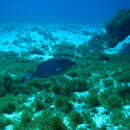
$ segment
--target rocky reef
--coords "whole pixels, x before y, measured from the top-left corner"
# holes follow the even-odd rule
[[[116,21],[117,19],[122,18],[126,20],[126,13],[129,10],[118,13],[118,14],[114,20],[106,25],[108,30],[102,27],[94,28],[88,26],[68,25],[53,25],[48,26],[42,25],[20,25],[16,24],[12,25],[0,24],[0,42],[1,40],[0,49],[0,91],[0,129],[11,130],[85,130],[129,130],[130,128],[130,60],[129,49],[125,45],[129,45],[129,37],[126,31],[123,36],[120,34],[110,33],[108,28],[114,23],[113,31],[118,28]],[[40,62],[52,57],[66,57],[75,61],[76,65],[65,73],[43,79],[39,78],[35,78],[25,83],[20,83],[25,74],[33,71]],[[114,51],[119,53],[106,53],[110,51],[108,45],[108,33],[111,38],[115,38],[121,36],[115,43],[109,46],[115,46]],[[122,20],[119,21],[123,24],[123,30],[126,26]],[[121,40],[125,40],[120,42],[116,46],[116,43]],[[128,53],[124,55],[124,51]],[[128,49],[125,50],[124,46]]]
[[[105,26],[107,31],[108,37],[109,46],[111,47],[115,47],[116,46],[118,42],[124,40],[129,34],[130,36],[130,9],[125,9],[123,10],[119,10],[115,16],[105,25],[107,26]]]

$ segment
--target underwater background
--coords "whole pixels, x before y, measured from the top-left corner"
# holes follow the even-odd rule
[[[130,130],[130,0],[90,0],[92,1],[84,0],[35,0],[4,0],[0,2],[0,130]]]
[[[110,1],[104,0],[36,0],[11,0],[13,1],[7,0],[3,0],[5,1],[1,1],[0,8],[0,22],[26,22],[35,23],[33,22],[42,23],[67,23],[92,24],[97,25],[102,24],[112,16],[120,9],[126,8],[130,8],[130,4],[129,0],[108,0]]]

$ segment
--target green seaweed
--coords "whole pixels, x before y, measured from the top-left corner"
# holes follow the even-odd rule
[[[23,127],[28,126],[29,123],[30,125],[32,118],[33,115],[32,112],[26,110],[25,112],[24,110],[21,116],[20,125],[25,126]]]
[[[75,125],[82,124],[83,123],[83,119],[79,112],[73,111],[69,114],[70,119]]]
[[[1,115],[0,116],[0,129],[4,129],[4,127],[10,124],[11,124],[11,120],[7,119],[5,116]]]
[[[104,129],[108,126],[122,126],[120,127],[126,129],[130,128],[129,122],[130,120],[128,117],[124,117],[122,109],[124,105],[129,105],[130,93],[128,84],[129,80],[129,76],[130,56],[111,55],[107,55],[96,51],[84,53],[82,48],[80,54],[85,53],[84,55],[74,56],[77,65],[69,71],[62,75],[56,76],[46,79],[34,79],[27,83],[23,84],[19,84],[19,78],[23,75],[34,70],[35,67],[38,63],[38,61],[31,61],[24,58],[17,57],[17,55],[12,53],[1,53],[0,56],[1,59],[0,64],[0,69],[4,71],[0,73],[0,111],[1,115],[4,114],[13,114],[13,112],[23,112],[19,121],[13,121],[14,129],[19,130],[19,129],[28,130],[39,129],[48,130],[64,130],[68,129],[64,123],[64,118],[68,117],[69,119],[70,128],[75,129],[79,124],[86,123],[88,129]],[[96,107],[103,107],[108,111],[102,114],[110,115],[111,121],[106,123],[102,128],[98,128],[93,119],[93,115],[97,114]],[[84,105],[81,112],[75,112],[73,105],[76,102],[85,104]],[[35,96],[34,102],[28,106],[26,103],[26,101],[33,96]],[[2,116],[1,123],[1,128],[3,128],[7,125]],[[66,51],[71,50],[71,46],[66,45]],[[55,48],[62,48],[62,46],[59,46]],[[73,49],[77,52],[76,48]]]
[[[130,98],[130,86],[129,88],[126,84],[126,86],[119,87],[117,90],[117,94],[122,98],[127,101],[127,104],[129,102]]]
[[[56,108],[58,108],[62,111],[66,113],[69,113],[72,109],[73,108],[71,103],[69,102],[69,98],[68,98],[64,96],[57,96],[54,103],[55,103]]]
[[[127,119],[121,109],[118,109],[118,108],[117,109],[113,109],[110,116],[111,118],[112,123],[114,123],[114,125],[125,125],[126,123],[125,122],[127,121]],[[125,123],[125,124],[124,124]]]
[[[33,128],[37,129],[38,128],[44,130],[48,129],[51,130],[67,130],[67,129],[64,123],[63,124],[63,119],[62,121],[61,117],[59,117],[56,113],[53,117],[52,112],[53,111],[48,110],[44,110],[41,115],[37,117],[32,121],[31,126]]]
[[[8,98],[5,98],[8,100],[6,100],[2,98],[0,100],[1,100],[0,103],[1,101],[0,108],[0,113],[9,113],[9,114],[15,111],[16,111],[17,105],[17,103],[14,99],[13,101]]]

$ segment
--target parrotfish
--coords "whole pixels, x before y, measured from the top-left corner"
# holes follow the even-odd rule
[[[76,64],[74,61],[68,58],[53,58],[49,59],[45,61],[38,65],[35,71],[27,74],[24,76],[24,80],[21,82],[24,83],[34,78],[50,78],[48,77],[54,76],[56,75],[65,73],[65,72]]]

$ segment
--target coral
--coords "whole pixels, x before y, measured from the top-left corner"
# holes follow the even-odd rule
[[[106,29],[109,36],[109,41],[110,45],[108,46],[112,47],[116,46],[116,44],[120,41],[125,39],[130,33],[130,11],[129,9],[125,9],[123,10],[119,10],[115,16],[106,24]]]

